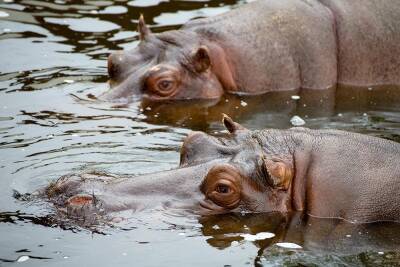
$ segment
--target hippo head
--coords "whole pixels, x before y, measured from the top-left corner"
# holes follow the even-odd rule
[[[108,70],[111,88],[99,98],[107,100],[124,99],[137,96],[152,100],[187,99],[215,99],[220,97],[224,91],[221,81],[226,81],[229,76],[226,65],[226,61],[222,53],[222,49],[214,43],[210,42],[194,31],[175,30],[157,34],[152,33],[141,16],[139,20],[138,27],[140,42],[137,47],[129,51],[120,51],[112,53],[108,59]]]
[[[82,211],[97,212],[111,212],[125,210],[142,210],[148,208],[157,208],[166,209],[171,208],[188,210],[202,214],[211,214],[233,212],[268,212],[273,211],[286,212],[290,210],[291,191],[290,187],[294,174],[293,152],[290,140],[285,134],[269,137],[266,131],[249,131],[228,117],[224,115],[223,123],[229,132],[226,137],[213,137],[201,132],[192,132],[186,137],[181,148],[181,156],[179,168],[167,171],[139,176],[132,178],[111,177],[102,178],[91,176],[81,177],[73,176],[62,178],[47,188],[46,194],[56,206],[65,208],[73,214],[80,216]]]
[[[248,130],[225,115],[222,121],[230,134],[226,137],[213,137],[201,132],[191,132],[185,140],[181,149],[181,159],[180,166],[196,166],[204,162],[215,162],[207,168],[207,172],[197,183],[198,188],[201,198],[198,202],[201,213],[251,212],[265,212],[276,211],[285,212],[290,209],[289,197],[290,197],[289,187],[294,175],[294,170],[292,153],[288,146],[274,147],[265,147],[265,139],[261,133]]]

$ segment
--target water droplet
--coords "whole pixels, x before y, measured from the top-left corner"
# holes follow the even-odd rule
[[[337,115],[338,117],[342,117],[344,115],[342,113],[338,113]]]
[[[65,78],[64,82],[70,84],[74,83],[74,80],[66,79]]]
[[[241,106],[246,107],[248,104],[244,101],[243,100],[240,102]]]
[[[62,257],[65,259],[66,259],[70,258],[67,256]]]
[[[297,95],[293,95],[292,94],[291,99],[295,100],[299,100],[300,98],[301,97]]]
[[[217,225],[215,225],[211,227],[216,230],[220,229],[221,228]]]
[[[145,109],[149,111],[151,110],[151,107],[146,107]]]
[[[290,121],[293,126],[301,126],[305,124],[305,121],[300,117],[296,115],[297,116],[293,116],[290,120]]]
[[[378,252],[379,255],[384,255],[384,252]]]
[[[349,234],[347,235],[345,236],[349,238],[352,236]]]

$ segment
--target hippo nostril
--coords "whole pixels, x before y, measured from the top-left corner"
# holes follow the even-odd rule
[[[82,206],[87,205],[94,204],[95,200],[93,196],[84,194],[79,194],[69,198],[66,202],[67,205],[70,206]]]

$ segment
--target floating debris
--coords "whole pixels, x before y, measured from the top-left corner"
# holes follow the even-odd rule
[[[22,255],[24,256],[20,256],[17,260],[17,262],[24,262],[30,259],[30,257],[26,255]]]
[[[246,107],[248,104],[244,101],[242,100],[240,103],[241,106]]]
[[[276,245],[283,248],[294,249],[299,249],[303,248],[301,246],[294,243],[284,242],[280,242],[282,243],[276,243]]]
[[[240,236],[244,238],[244,240],[248,241],[252,241],[268,239],[275,237],[275,234],[268,232],[261,232],[254,235],[252,234],[241,234]]]
[[[297,95],[293,95],[292,94],[291,99],[295,100],[299,100],[300,98],[301,97]]]
[[[297,116],[293,116],[290,120],[290,121],[293,126],[301,126],[305,124],[305,121],[300,117],[296,115]]]

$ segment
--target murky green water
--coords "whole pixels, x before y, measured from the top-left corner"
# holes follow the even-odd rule
[[[269,127],[288,128],[292,115],[300,115],[306,122],[306,126],[314,128],[336,128],[364,133],[400,141],[400,89],[392,86],[364,88],[339,88],[335,90],[275,93],[260,97],[227,96],[218,103],[195,102],[159,104],[135,102],[124,106],[94,101],[91,96],[107,91],[106,58],[110,51],[131,48],[137,44],[136,23],[140,13],[144,14],[153,31],[157,32],[175,28],[194,17],[215,15],[229,10],[246,1],[169,1],[165,0],[101,1],[67,1],[3,0],[0,5],[0,50],[2,62],[0,66],[0,266],[23,264],[27,266],[203,266],[245,265],[285,266],[400,266],[400,226],[396,224],[352,225],[341,222],[295,217],[288,219],[275,214],[237,215],[233,214],[208,218],[203,218],[171,212],[148,211],[138,214],[125,214],[129,219],[113,227],[100,227],[97,234],[78,227],[61,226],[53,221],[51,207],[43,203],[17,201],[13,196],[13,189],[23,193],[31,192],[67,173],[92,170],[136,175],[175,167],[178,163],[180,142],[190,130],[201,130],[214,134],[223,129],[220,124],[221,112],[229,114],[247,127],[255,129]],[[242,234],[255,234],[261,232],[271,232],[276,236],[269,239],[251,241]],[[302,249],[290,249],[277,246],[278,242],[290,242],[300,245]],[[300,95],[300,100],[292,100],[291,95]]]

